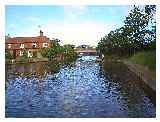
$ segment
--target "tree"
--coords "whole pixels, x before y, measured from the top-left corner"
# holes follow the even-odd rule
[[[134,48],[134,52],[139,51],[141,51],[143,48],[146,41],[144,37],[145,37],[146,33],[148,30],[146,28],[149,22],[147,14],[143,13],[142,13],[138,7],[134,6],[134,7],[129,14],[128,18],[127,16],[124,22],[125,23],[124,28],[125,26],[125,32],[128,38],[132,41],[131,43],[133,44]]]
[[[151,50],[155,50],[156,48],[156,20],[155,16],[156,12],[156,5],[146,5],[145,8],[145,12],[148,16],[148,17],[150,20],[151,25],[150,40],[150,45],[149,45]]]
[[[26,49],[23,50],[23,55],[21,56],[25,59],[28,59],[28,54]]]
[[[64,45],[63,48],[64,59],[65,63],[70,63],[74,61],[76,59],[77,55],[73,48],[73,45],[71,45],[67,44],[69,45]]]
[[[154,23],[150,20],[153,20],[155,12],[155,6],[145,6],[144,9],[140,9],[138,6],[134,6],[130,13],[129,14],[126,18],[124,22],[124,26],[113,31],[112,31],[101,39],[97,46],[97,51],[104,54],[109,54],[121,56],[130,56],[139,51],[147,50],[152,49],[152,50],[155,49],[156,29],[155,20]]]
[[[51,47],[52,48],[47,47],[49,48],[43,48],[41,51],[42,56],[48,58],[51,62],[51,60],[55,60],[58,54],[62,53],[62,48],[58,42],[52,42]]]
[[[19,60],[23,62],[24,62],[28,61],[29,57],[28,56],[27,50],[25,49],[24,48],[22,52],[23,54],[23,55],[19,57]]]
[[[7,50],[5,50],[5,59],[13,59],[13,55]]]
[[[146,5],[145,8],[145,12],[148,16],[149,20],[150,18],[152,22],[153,18],[155,22],[154,16],[156,12],[156,5]]]
[[[62,45],[61,47],[59,43],[55,41],[55,42],[52,43],[51,48],[45,48],[41,50],[41,52],[42,56],[47,58],[51,61],[55,61],[60,60],[65,63],[69,63],[75,60],[76,58],[76,53],[73,48],[73,45],[64,45],[62,48]],[[59,59],[62,58],[64,59]]]

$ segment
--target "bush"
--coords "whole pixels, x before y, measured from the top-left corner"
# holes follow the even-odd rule
[[[12,56],[10,52],[6,50],[5,53],[5,58],[8,59],[13,59],[14,58],[13,55]]]
[[[75,60],[76,58],[76,53],[72,47],[72,45],[64,45],[63,47],[61,46],[57,43],[56,45],[56,43],[52,45],[51,48],[45,48],[40,51],[42,56],[47,58],[50,60],[48,61],[53,61],[58,60],[62,62],[62,63],[69,64]],[[61,57],[63,58],[59,60],[60,57]]]
[[[64,45],[63,49],[64,59],[64,63],[69,64],[75,60],[77,56],[76,52],[74,50],[71,45]]]

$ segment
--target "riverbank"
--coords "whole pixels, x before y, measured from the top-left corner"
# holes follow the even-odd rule
[[[127,65],[127,67],[139,77],[151,88],[155,91],[156,91],[156,74],[153,72],[152,72],[146,68],[141,65],[135,64],[130,61],[126,60],[121,61],[126,65]]]
[[[106,75],[110,75],[114,81],[120,81],[123,87],[123,84],[128,84],[132,85],[130,86],[131,88],[134,83],[137,84],[139,84],[140,87],[143,88],[144,92],[149,96],[152,102],[156,105],[156,87],[155,83],[156,83],[155,77],[150,77],[152,76],[149,71],[148,71],[142,67],[138,65],[132,63],[125,59],[107,59],[107,57],[106,56],[102,64],[106,72]],[[125,89],[124,87],[123,89]]]
[[[113,62],[121,62],[127,66],[128,68],[129,69],[134,73],[151,88],[155,91],[156,91],[156,53],[153,51],[148,51],[146,52],[141,52],[137,53],[131,57],[127,58],[118,57],[114,56],[107,56],[104,58],[108,61]]]
[[[137,53],[131,57],[123,60],[123,63],[128,66],[128,68],[138,76],[150,87],[155,91],[156,91],[156,52],[154,51],[143,51],[138,53]]]
[[[23,63],[21,64],[26,63],[30,63],[43,62],[48,62],[48,58],[30,58],[26,59],[6,59],[5,62],[7,64],[18,64]]]

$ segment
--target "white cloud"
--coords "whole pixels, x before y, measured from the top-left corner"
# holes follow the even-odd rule
[[[102,37],[109,33],[110,31],[115,29],[119,27],[114,23],[102,23],[94,21],[92,22],[80,22],[70,23],[64,22],[66,23],[61,22],[57,22],[49,23],[45,25],[44,24],[41,28],[44,33],[44,35],[50,38],[50,39],[55,38],[57,38],[61,40],[61,43],[62,45],[67,44],[73,44],[77,46],[83,44],[87,44],[91,45],[96,46],[100,39]],[[39,30],[38,25],[34,25],[36,26],[29,27],[31,28],[27,30],[20,33],[18,34],[21,36],[38,36],[39,34]]]
[[[63,43],[72,43],[76,45],[85,44],[93,45],[97,45],[98,41],[99,43],[100,38],[104,36],[104,35],[110,31],[113,26],[108,24],[101,23],[95,22],[81,22],[83,23],[79,23],[69,24],[69,23],[64,25],[64,39]]]
[[[45,35],[51,39],[53,38],[57,38],[61,40],[61,44],[74,44],[77,46],[83,44],[87,44],[96,46],[100,39],[102,37],[109,33],[112,29],[113,30],[120,27],[114,22],[102,22],[93,20],[93,21],[84,19],[82,20],[80,19],[81,15],[83,16],[87,11],[87,6],[64,6],[64,20],[62,21],[58,21],[54,20],[54,18],[45,24],[41,25],[41,28]],[[40,28],[38,28],[38,25],[41,23],[38,23],[38,24],[31,27],[18,34],[21,36],[38,36]],[[32,22],[37,22],[39,19],[35,17],[28,17],[28,20]],[[125,6],[124,9],[126,9]],[[114,12],[113,15],[115,14],[116,15]]]
[[[107,23],[109,24],[104,23],[94,22],[76,22],[74,23],[57,23],[49,24],[45,27],[44,32],[48,37],[53,38],[58,38],[62,40],[61,44],[72,44],[79,45],[84,44],[95,45],[99,42],[100,38],[104,36],[104,35],[108,33],[112,30],[115,29],[116,25],[112,23]]]

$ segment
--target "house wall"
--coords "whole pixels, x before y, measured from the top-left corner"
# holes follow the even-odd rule
[[[20,56],[20,51],[24,51],[24,49],[27,51],[29,57],[30,54],[33,55],[33,54],[40,57],[39,53],[38,55],[37,53],[38,53],[40,49],[45,48],[43,47],[44,43],[47,43],[49,48],[50,46],[51,48],[51,45],[48,38],[44,37],[34,37],[34,41],[33,39],[31,40],[30,38],[32,37],[22,37],[24,38],[20,37],[22,38],[12,38],[6,39],[5,48],[7,50],[13,55],[15,55],[14,57],[16,58]],[[22,48],[21,49],[21,44],[24,44],[24,48]],[[35,44],[36,44],[36,46],[32,46]],[[28,50],[30,53],[29,55]]]

